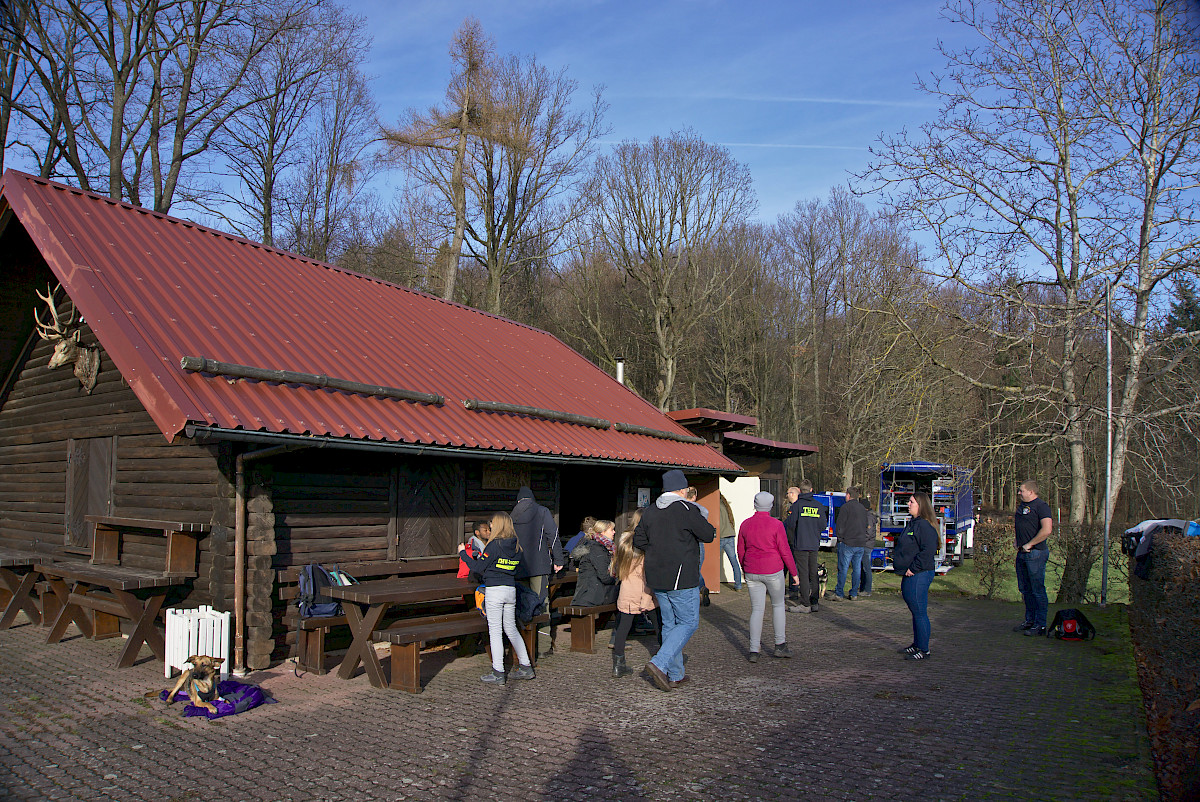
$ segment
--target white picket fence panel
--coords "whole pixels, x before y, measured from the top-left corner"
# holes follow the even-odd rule
[[[204,605],[194,609],[166,609],[165,614],[165,628],[166,656],[164,670],[165,678],[171,678],[174,669],[182,670],[191,655],[203,655],[224,659],[220,671],[222,677],[228,677],[231,667],[229,656],[229,635],[231,631],[231,613],[215,611],[211,606]]]

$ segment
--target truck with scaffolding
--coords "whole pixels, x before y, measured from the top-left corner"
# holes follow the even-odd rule
[[[936,517],[940,543],[936,563],[938,573],[944,573],[973,555],[973,535],[976,518],[971,471],[948,464],[918,461],[882,465],[880,471],[879,500],[880,536],[885,545],[873,548],[871,558],[872,567],[876,570],[890,569],[892,549],[895,537],[909,521],[908,502],[914,492],[924,492],[930,495]]]

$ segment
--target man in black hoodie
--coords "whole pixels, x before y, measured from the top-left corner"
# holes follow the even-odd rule
[[[837,586],[829,598],[834,601],[842,601],[847,575],[851,578],[849,600],[858,599],[859,576],[863,557],[868,541],[867,525],[868,519],[868,510],[859,500],[861,488],[856,485],[846,489],[846,501],[837,512],[835,527],[835,534],[837,538],[838,568]]]
[[[549,574],[562,569],[566,559],[559,540],[557,526],[549,509],[537,503],[530,488],[523,485],[518,491],[516,504],[512,511],[511,516],[521,548],[524,574],[528,579],[531,588],[542,600],[546,598]]]
[[[828,517],[828,507],[814,499],[812,483],[806,479],[800,481],[798,487],[788,488],[788,497],[791,505],[784,521],[785,532],[799,573],[798,603],[789,605],[788,612],[815,613],[819,608],[818,552],[821,544],[821,533],[826,529]]]
[[[662,617],[662,645],[645,669],[650,680],[662,690],[669,691],[685,679],[682,651],[699,625],[700,593],[699,544],[713,541],[717,530],[706,518],[698,505],[689,503],[681,493],[690,485],[682,471],[672,470],[663,474],[663,492],[656,502],[645,509],[644,514],[633,535],[633,546],[645,553],[644,566],[646,584],[654,592]]]

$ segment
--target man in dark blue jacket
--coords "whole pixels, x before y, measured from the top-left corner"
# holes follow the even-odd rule
[[[633,545],[644,553],[645,584],[654,592],[662,617],[662,645],[645,669],[650,680],[662,690],[668,691],[686,680],[682,657],[683,649],[698,627],[700,602],[699,547],[714,540],[716,529],[706,518],[698,505],[689,503],[681,493],[690,485],[681,470],[671,470],[663,474],[663,493],[655,503],[646,508],[633,536]]]
[[[788,611],[806,613],[819,611],[820,588],[818,577],[818,551],[821,544],[821,533],[826,529],[828,518],[828,507],[814,499],[812,483],[805,478],[796,487],[788,488],[788,497],[791,505],[784,521],[785,532],[799,573],[798,603],[789,605]]]

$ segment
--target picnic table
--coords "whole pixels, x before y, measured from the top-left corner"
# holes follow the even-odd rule
[[[461,600],[473,593],[476,585],[466,578],[458,578],[455,573],[442,573],[363,581],[352,585],[330,587],[326,591],[330,597],[341,601],[352,636],[352,643],[338,669],[338,675],[345,680],[352,677],[359,664],[363,664],[371,684],[376,687],[387,687],[382,665],[374,649],[372,636],[386,613],[394,606],[444,600]]]
[[[89,515],[85,519],[96,524],[91,559],[87,562],[39,562],[35,567],[45,578],[58,602],[59,610],[47,639],[48,644],[60,641],[72,621],[86,637],[96,640],[121,636],[120,619],[127,619],[134,624],[117,662],[117,667],[132,666],[144,642],[159,659],[166,659],[165,640],[155,621],[172,587],[179,586],[196,577],[197,539],[208,530],[208,525],[169,521]],[[158,541],[157,556],[136,555],[127,558],[123,550],[123,537],[129,533]]]
[[[326,591],[330,597],[341,601],[352,635],[352,643],[338,669],[340,678],[349,679],[362,663],[372,686],[420,692],[420,646],[427,641],[487,632],[487,620],[465,602],[479,584],[467,578],[459,578],[452,572],[363,581],[353,585],[329,587]],[[385,628],[378,626],[392,608],[434,601],[457,601],[464,609],[448,614],[402,619]],[[536,626],[551,620],[547,611],[522,628],[531,660],[536,658]],[[387,682],[381,661],[374,650],[374,642],[390,642],[391,684]],[[567,571],[550,578],[550,597],[577,580],[575,571]]]
[[[37,563],[45,560],[47,555],[5,548],[0,548],[0,593],[8,597],[0,618],[0,631],[11,627],[19,611],[24,610],[34,625],[41,622],[41,614],[33,593],[36,582],[41,573],[36,570]]]

